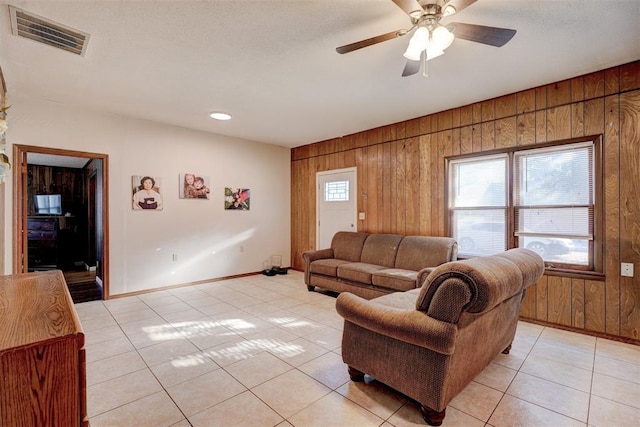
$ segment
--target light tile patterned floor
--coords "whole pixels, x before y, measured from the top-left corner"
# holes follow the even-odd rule
[[[377,383],[364,384],[350,382],[340,355],[342,319],[335,313],[335,297],[306,290],[301,272],[290,271],[288,275],[269,277],[258,275],[104,301],[76,304],[86,334],[88,410],[92,427],[141,426],[396,426],[425,425],[414,403]],[[640,347],[521,322],[510,355],[501,355],[449,404],[443,426],[640,426]]]

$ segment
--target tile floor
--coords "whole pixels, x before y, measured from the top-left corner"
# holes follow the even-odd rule
[[[350,382],[340,355],[342,319],[334,312],[335,297],[306,290],[301,272],[290,271],[288,275],[269,277],[259,275],[105,301],[84,302],[76,305],[86,336],[87,362],[87,403],[91,427],[110,426],[394,426],[425,425],[413,403],[375,382],[368,384]],[[510,355],[501,355],[449,404],[443,426],[640,426],[640,347],[521,322]]]

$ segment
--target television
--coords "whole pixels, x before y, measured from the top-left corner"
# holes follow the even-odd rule
[[[49,194],[47,195],[35,195],[34,198],[35,214],[51,215],[62,215],[61,194]]]

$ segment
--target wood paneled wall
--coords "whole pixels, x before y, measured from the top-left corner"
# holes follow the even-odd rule
[[[445,228],[445,156],[484,151],[496,148],[534,144],[587,135],[602,135],[604,152],[605,224],[605,280],[591,280],[545,275],[527,294],[522,306],[521,317],[640,342],[640,61],[559,82],[343,137],[294,148],[291,153],[292,193],[292,268],[303,270],[302,252],[315,248],[316,172],[351,167],[357,167],[358,211],[366,213],[366,219],[358,222],[358,231],[443,236],[448,232]],[[635,263],[635,278],[620,276],[620,262]]]

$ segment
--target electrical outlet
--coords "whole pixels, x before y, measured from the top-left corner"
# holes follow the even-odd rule
[[[621,275],[627,277],[633,277],[634,275],[634,264],[632,263],[623,263],[625,262],[621,263]]]
[[[178,254],[174,253],[173,255],[172,253],[172,261],[175,262],[178,260]]]
[[[239,246],[240,252],[244,252],[245,250],[245,249],[244,245],[242,245],[240,247]]]

